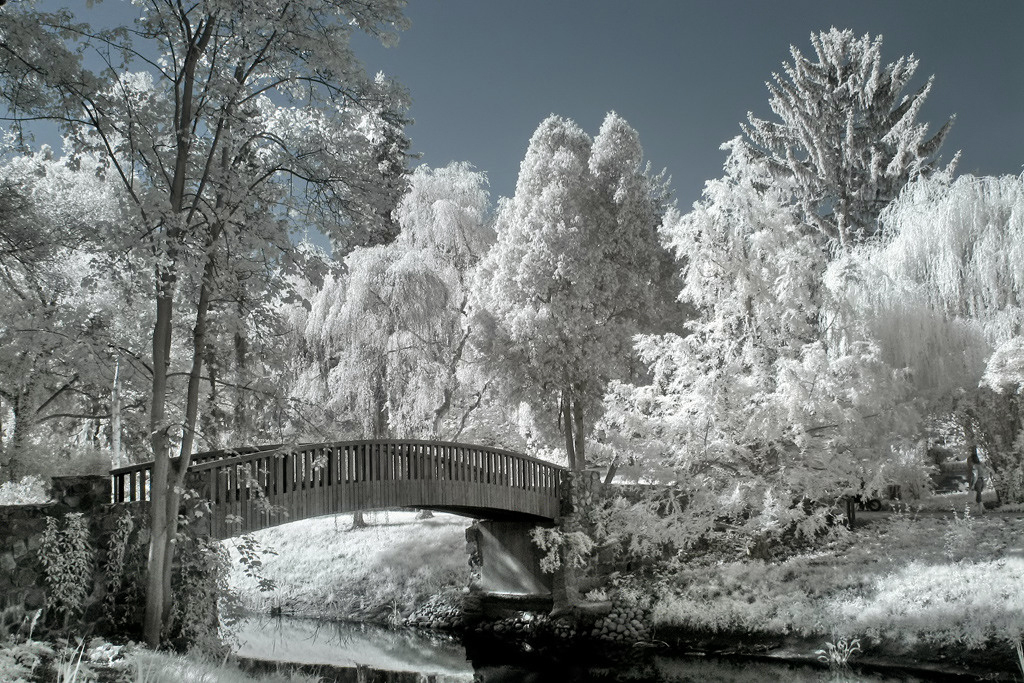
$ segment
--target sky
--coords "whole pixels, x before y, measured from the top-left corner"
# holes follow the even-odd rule
[[[909,94],[935,75],[934,85],[918,119],[936,130],[953,114],[957,117],[941,154],[947,160],[961,150],[958,172],[984,175],[1021,174],[1024,163],[1024,0],[747,0],[410,0],[406,14],[413,24],[390,49],[359,33],[353,47],[371,72],[384,71],[410,90],[414,123],[408,132],[420,162],[436,167],[452,161],[469,161],[490,177],[492,200],[513,194],[520,163],[533,130],[551,113],[570,118],[595,136],[606,113],[614,109],[636,129],[654,170],[667,169],[681,209],[699,199],[705,181],[722,176],[722,143],[739,134],[748,111],[770,119],[766,83],[789,57],[790,44],[811,55],[810,34],[834,27],[883,36],[882,56],[885,64],[912,53],[921,63]],[[68,6],[82,19],[104,23],[120,20],[126,0],[107,0],[86,10],[86,0],[42,0],[41,7]]]
[[[619,112],[638,132],[647,157],[657,171],[667,167],[681,209],[698,199],[706,180],[720,177],[725,157],[719,146],[739,133],[748,110],[763,118],[771,116],[765,83],[789,58],[790,44],[811,55],[810,34],[834,27],[883,36],[882,58],[886,64],[912,53],[921,61],[909,94],[935,75],[933,89],[918,119],[936,131],[953,113],[957,117],[941,154],[947,160],[961,149],[958,173],[1021,174],[1024,164],[1024,0],[859,0],[851,3],[828,0],[741,2],[734,0],[411,0],[407,12],[412,24],[395,47],[385,48],[365,37],[356,38],[356,51],[370,71],[383,71],[408,87],[413,101],[409,134],[422,162],[434,166],[465,159],[490,175],[492,198],[513,195],[519,166],[532,133],[549,113],[571,118],[593,137],[608,110]]]

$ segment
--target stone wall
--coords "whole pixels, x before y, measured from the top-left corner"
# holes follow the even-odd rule
[[[43,567],[39,553],[48,518],[56,518],[61,526],[65,524],[64,516],[70,513],[83,513],[89,524],[91,545],[96,552],[92,574],[83,578],[89,587],[82,621],[92,624],[102,621],[104,614],[103,603],[107,595],[107,579],[102,568],[107,566],[111,535],[116,531],[118,518],[130,513],[141,519],[142,508],[110,504],[110,478],[105,476],[54,477],[52,503],[32,505],[0,506],[0,610],[11,612],[37,610],[47,606],[47,589]],[[143,523],[137,523],[133,541],[135,545],[148,542],[148,532]],[[125,583],[145,581],[136,562],[129,567],[136,573],[125,577]],[[128,614],[125,621],[136,621],[135,614]],[[125,605],[130,613],[134,607]]]

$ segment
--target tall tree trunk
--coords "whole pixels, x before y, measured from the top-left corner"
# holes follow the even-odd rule
[[[25,403],[27,402],[24,394],[19,391],[12,405],[12,411],[14,426],[10,440],[7,445],[7,473],[9,481],[17,481],[23,474],[22,462],[24,458],[24,447],[27,442],[27,419],[25,415],[28,411]]]
[[[561,403],[561,416],[566,450],[569,468],[571,472],[577,472],[579,469],[577,461],[575,448],[576,442],[573,435],[571,399],[568,391],[563,389]]]
[[[167,495],[166,506],[167,523],[169,531],[166,541],[167,545],[166,555],[169,559],[164,563],[162,575],[164,602],[162,611],[164,626],[170,625],[170,614],[173,602],[172,597],[173,540],[177,532],[180,503],[194,443],[200,389],[202,380],[202,370],[210,300],[210,291],[214,273],[214,247],[220,231],[214,226],[211,230],[207,246],[203,277],[201,282],[194,329],[192,363],[187,386],[185,415],[181,445],[178,460],[171,468],[169,481],[171,485]]]
[[[578,400],[575,400],[572,407],[574,446],[574,454],[576,459],[577,469],[581,470],[586,468],[585,449],[584,411]]]
[[[249,441],[249,417],[247,413],[246,406],[248,375],[248,342],[244,329],[236,329],[234,335],[234,345],[236,372],[235,380],[233,414],[234,432],[235,440],[241,444]],[[237,301],[239,326],[241,327],[241,322],[244,312],[244,295],[240,293],[238,303]]]
[[[119,360],[115,364],[115,371],[111,394],[111,453],[112,465],[115,469],[122,466],[121,451],[121,408],[120,391]]]
[[[21,396],[20,391],[15,396],[12,405],[13,428],[10,440],[7,447],[6,459],[6,463],[9,481],[17,481],[19,477],[18,471],[21,446],[23,439],[21,425],[23,421],[21,403]]]
[[[211,449],[225,448],[227,445],[224,439],[223,430],[224,417],[219,408],[220,395],[218,389],[219,373],[219,366],[215,353],[214,344],[208,342],[204,350],[204,363],[207,370],[209,390],[207,397],[206,409],[200,412],[199,420],[205,440]]]
[[[184,207],[186,179],[189,173],[189,159],[192,149],[192,120],[196,65],[213,35],[214,22],[209,17],[194,35],[185,58],[180,80],[177,86],[180,99],[176,100],[176,154],[169,194],[169,207],[173,214],[166,236],[165,262],[156,265],[156,316],[153,341],[153,390],[150,419],[152,448],[154,457],[150,501],[151,534],[149,558],[147,566],[147,595],[143,637],[151,648],[158,647],[172,597],[165,579],[173,560],[174,548],[172,542],[176,531],[179,496],[171,485],[170,436],[166,417],[167,381],[170,362],[173,303],[182,228],[175,221],[187,222]],[[173,506],[173,515],[167,513]]]
[[[165,271],[157,275],[158,286],[156,319],[153,340],[153,377],[150,422],[150,437],[154,460],[150,490],[151,536],[147,569],[147,594],[144,622],[144,637],[151,648],[159,647],[164,621],[165,588],[163,577],[165,565],[170,563],[167,553],[169,544],[169,533],[167,512],[170,463],[169,455],[170,439],[165,417],[168,372],[170,360],[174,281],[173,274]]]
[[[4,399],[0,396],[0,468],[6,468],[7,464],[7,457],[5,452],[5,448],[3,425],[5,414]]]

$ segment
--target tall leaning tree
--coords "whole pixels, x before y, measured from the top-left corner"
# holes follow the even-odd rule
[[[514,197],[500,203],[496,220],[496,242],[479,267],[474,295],[481,349],[506,388],[562,430],[569,465],[574,471],[585,468],[585,439],[603,409],[601,401],[610,380],[628,377],[633,359],[633,337],[655,314],[655,291],[660,253],[656,230],[665,208],[664,185],[641,165],[642,151],[637,132],[615,113],[609,113],[594,140],[572,121],[553,115],[542,122],[533,135],[521,166]]]
[[[150,443],[154,459],[145,633],[148,644],[157,646],[172,614],[171,570],[181,493],[195,435],[210,311],[221,295],[221,278],[243,257],[286,268],[293,260],[290,233],[298,222],[317,227],[343,249],[388,238],[360,232],[404,191],[405,178],[386,157],[403,154],[404,94],[384,77],[369,78],[350,48],[350,36],[357,29],[387,41],[404,25],[404,0],[293,0],[289,2],[217,0],[139,0],[124,25],[100,30],[79,22],[66,10],[48,14],[24,5],[0,9],[0,92],[17,129],[35,118],[59,123],[70,155],[97,156],[97,171],[118,178],[132,216],[110,248],[131,251],[149,258],[153,311]],[[187,370],[183,381],[168,375],[174,355],[181,354]],[[180,459],[171,458],[175,442]]]
[[[761,119],[748,112],[748,124],[743,126],[745,144],[755,158],[766,160],[775,179],[795,184],[793,195],[807,222],[839,246],[854,244],[877,233],[877,218],[908,181],[936,168],[937,154],[954,120],[950,118],[939,131],[929,137],[927,124],[918,123],[917,116],[932,87],[933,76],[912,95],[903,94],[920,64],[912,55],[884,65],[881,57],[882,37],[856,37],[851,30],[832,29],[810,35],[815,56],[807,57],[795,46],[790,47],[792,62],[783,64],[783,74],[772,73],[769,104],[777,119]]]

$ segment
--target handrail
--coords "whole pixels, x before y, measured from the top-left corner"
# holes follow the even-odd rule
[[[237,464],[250,461],[256,456],[268,455],[268,451],[278,450],[284,453],[294,453],[303,452],[308,449],[325,448],[339,448],[369,445],[412,445],[445,448],[461,448],[478,450],[505,456],[559,470],[567,469],[559,465],[534,457],[501,448],[463,443],[422,440],[380,439],[363,439],[359,440],[297,444],[293,446],[277,445],[259,452],[243,454],[218,460],[209,460],[190,466],[190,471],[200,471],[221,465]]]
[[[498,447],[457,442],[436,441],[417,439],[361,439],[333,442],[305,442],[292,445],[278,443],[269,445],[240,447],[236,449],[222,449],[191,454],[190,470],[212,461],[227,462],[232,459],[244,458],[244,456],[261,454],[267,451],[282,449],[286,447],[292,450],[328,446],[383,444],[410,444],[446,447],[462,447],[488,451],[559,469],[567,469],[562,466],[535,457]],[[153,460],[109,470],[112,475],[152,468]],[[239,453],[220,460],[221,453]],[[171,458],[172,462],[178,462],[180,457]]]
[[[244,455],[260,453],[281,448],[283,444],[271,444],[268,445],[221,449],[195,453],[190,456],[190,469],[195,465],[222,458],[224,454],[233,454]],[[146,461],[112,469],[108,472],[112,475],[135,472],[152,468],[154,461]],[[180,462],[180,456],[171,457],[172,462]]]

